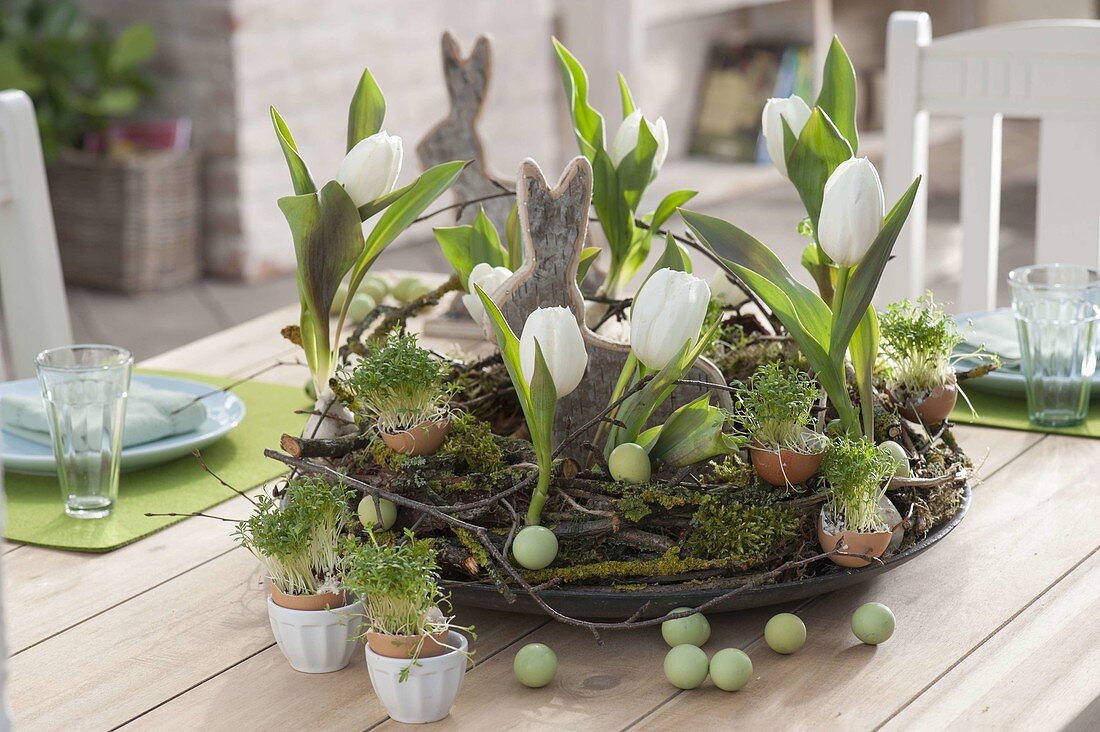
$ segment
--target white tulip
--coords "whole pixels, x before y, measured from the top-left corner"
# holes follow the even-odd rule
[[[767,101],[762,114],[762,129],[768,153],[775,166],[784,177],[788,177],[786,165],[786,157],[784,143],[784,132],[781,119],[785,119],[792,132],[797,138],[811,115],[811,111],[806,102],[796,95],[786,98],[772,98]]]
[[[723,269],[718,269],[707,280],[713,299],[723,305],[730,307],[736,307],[746,302],[749,298],[746,292],[732,282]]]
[[[826,181],[817,232],[819,242],[823,250],[840,266],[851,267],[859,263],[873,243],[882,226],[884,218],[884,194],[877,171],[867,158],[852,158],[840,164]]]
[[[574,391],[584,376],[588,360],[587,350],[576,316],[569,308],[562,307],[536,308],[530,313],[524,325],[520,339],[519,351],[521,371],[526,382],[531,385],[535,369],[535,343],[538,342],[552,379],[559,399]]]
[[[637,359],[649,369],[660,370],[684,347],[689,338],[694,345],[699,336],[711,296],[710,289],[704,280],[691,274],[664,268],[652,274],[635,296],[631,310],[630,323],[631,347]]]
[[[492,298],[494,293],[513,273],[510,269],[501,266],[495,267],[483,262],[478,264],[472,269],[468,282],[468,294],[462,295],[462,302],[473,319],[484,326],[486,313],[483,302],[474,289],[475,284],[480,286],[483,291]]]
[[[402,161],[402,139],[397,136],[390,136],[383,130],[360,141],[348,152],[340,164],[335,178],[345,189],[358,208],[383,196],[392,191],[400,170]]]
[[[637,146],[641,124],[643,120],[657,143],[657,147],[653,163],[654,174],[660,169],[668,154],[669,143],[667,127],[663,117],[652,123],[644,118],[641,111],[636,109],[622,121],[613,139],[609,153],[611,160],[617,168],[622,160],[632,153]]]

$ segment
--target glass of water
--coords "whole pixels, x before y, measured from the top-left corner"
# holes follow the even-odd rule
[[[1100,344],[1100,271],[1083,266],[1055,264],[1023,267],[1010,271],[1009,280],[1026,384],[1029,418],[1037,424],[1056,427],[1072,426],[1083,422],[1088,412],[1092,377],[1095,370],[1097,349]]]
[[[48,417],[65,511],[70,516],[78,518],[103,518],[112,512],[117,501],[125,404],[130,382],[133,361],[131,353],[125,349],[102,345],[74,345],[42,351],[36,358],[37,373]]]

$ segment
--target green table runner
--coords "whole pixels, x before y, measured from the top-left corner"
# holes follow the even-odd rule
[[[977,414],[974,415],[961,397],[950,419],[955,422],[991,427],[1048,433],[1100,438],[1100,400],[1094,400],[1091,404],[1091,408],[1084,424],[1066,428],[1056,428],[1037,425],[1029,421],[1026,400],[980,392],[975,389],[970,389],[966,392]]]
[[[202,511],[235,496],[202,469],[195,458],[187,456],[162,465],[122,474],[118,503],[112,516],[102,519],[73,519],[64,514],[57,478],[4,473],[4,488],[7,498],[7,540],[78,551],[103,552],[118,548],[180,521],[182,517],[146,517],[144,513],[190,513]],[[293,411],[310,406],[301,388],[251,381],[236,386],[231,390],[245,403],[246,415],[241,424],[222,439],[202,450],[208,466],[229,484],[245,491],[284,474],[286,466],[263,456],[263,449],[278,446],[281,433],[300,433],[306,418]],[[186,373],[157,372],[153,373],[192,379],[218,386],[226,386],[234,380]]]

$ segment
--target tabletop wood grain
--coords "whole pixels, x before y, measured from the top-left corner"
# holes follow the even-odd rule
[[[708,682],[696,691],[678,691],[664,680],[661,665],[666,648],[657,629],[607,635],[601,647],[585,632],[540,618],[457,607],[459,621],[477,625],[476,660],[455,708],[438,729],[698,730],[738,728],[831,729],[1099,729],[1100,712],[1100,441],[960,426],[955,434],[982,469],[969,514],[951,536],[904,567],[857,588],[782,607],[710,616],[713,632],[706,651],[739,646],[754,660],[753,680],[740,693],[724,693]],[[361,653],[341,672],[322,675],[298,674],[287,665],[270,634],[257,562],[234,544],[224,523],[192,518],[106,555],[89,555],[4,543],[3,554],[9,649],[9,697],[18,729],[358,730],[395,727],[373,695]],[[297,355],[278,332],[297,316],[290,306],[147,361],[144,366],[240,377]],[[559,658],[559,676],[546,688],[530,691],[513,680],[511,668],[515,650],[532,640],[551,644]],[[898,627],[893,639],[879,647],[861,646],[849,630],[850,612],[865,601],[882,601],[896,612]],[[762,641],[763,623],[778,610],[798,612],[809,628],[808,644],[792,657],[773,654]],[[303,366],[287,365],[263,373],[261,379],[300,386],[308,379]],[[218,515],[243,518],[250,506],[236,497],[217,508]],[[430,347],[443,349],[457,345],[435,337]]]

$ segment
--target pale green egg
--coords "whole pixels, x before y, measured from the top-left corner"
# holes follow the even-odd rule
[[[394,525],[397,515],[397,506],[390,500],[379,498],[378,505],[381,515],[380,523],[373,496],[367,495],[361,499],[357,510],[360,521],[364,527],[378,527],[383,530],[387,530]]]
[[[676,687],[682,689],[694,689],[701,685],[706,678],[709,667],[706,653],[696,646],[688,644],[682,644],[671,649],[666,655],[663,666],[667,680]]]
[[[376,302],[382,302],[385,297],[389,294],[390,290],[388,283],[384,278],[376,275],[367,275],[361,282],[357,291],[361,293],[369,294],[374,298]]]
[[[881,644],[891,637],[895,629],[895,616],[888,607],[880,603],[873,602],[864,604],[853,613],[851,620],[851,627],[857,638],[866,644],[875,645]]]
[[[705,645],[710,636],[711,630],[709,622],[701,612],[687,617],[663,621],[661,625],[661,633],[666,643],[671,647],[686,644],[697,646]],[[672,613],[689,612],[694,608],[682,607],[673,609]]]
[[[895,463],[894,477],[903,478],[909,478],[912,474],[908,455],[904,447],[898,443],[893,441],[884,441],[878,445],[879,449],[889,456]]]
[[[727,691],[737,691],[744,687],[751,678],[753,669],[751,660],[748,655],[738,648],[727,648],[719,651],[712,657],[709,668],[711,679],[718,688]]]
[[[366,318],[371,311],[375,308],[376,304],[375,300],[369,295],[361,292],[353,295],[348,311],[348,319],[352,322],[360,322]]]
[[[346,281],[342,281],[339,285],[332,302],[330,309],[330,314],[335,315],[340,312],[348,295],[349,289],[349,283]]]
[[[430,292],[431,288],[419,278],[414,276],[410,276],[401,279],[391,287],[391,293],[396,299],[402,303],[407,303]]]
[[[557,660],[556,655],[551,648],[541,643],[530,643],[523,646],[517,653],[514,659],[513,669],[516,679],[525,686],[532,688],[540,688],[546,686],[554,679],[557,669]]]
[[[781,613],[772,617],[767,623],[765,629],[765,639],[768,645],[776,652],[782,654],[791,654],[797,651],[804,645],[807,636],[805,624],[798,616],[790,613]]]
[[[516,560],[522,567],[533,570],[545,568],[553,562],[558,552],[558,540],[552,531],[544,526],[532,525],[524,528],[517,533],[512,544],[512,551]]]
[[[608,464],[611,475],[617,481],[635,484],[647,483],[651,476],[651,464],[648,454],[644,448],[634,443],[624,443],[617,446],[612,452],[608,460]]]

